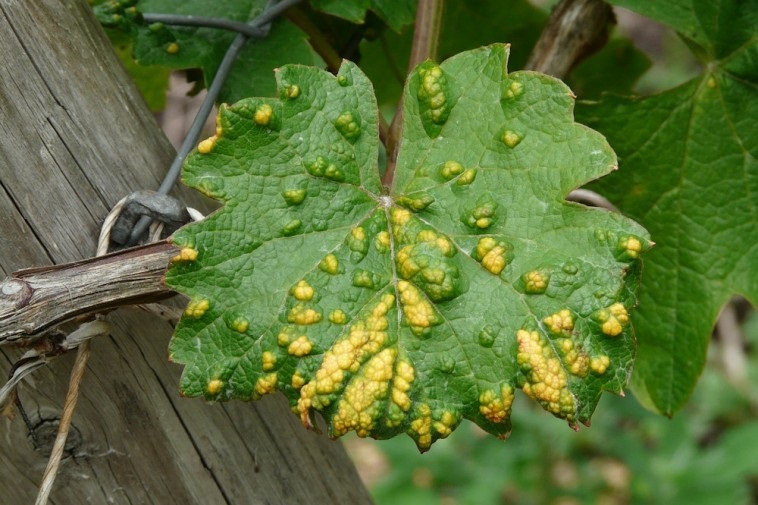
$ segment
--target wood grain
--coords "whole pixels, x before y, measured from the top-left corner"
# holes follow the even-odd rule
[[[124,250],[107,255],[59,265],[20,270],[0,283],[0,344],[29,345],[56,326],[77,316],[102,312],[123,306],[157,301],[174,295],[162,282],[169,261],[180,250],[165,241]]]
[[[74,433],[49,503],[209,504],[370,503],[370,499],[340,443],[303,429],[282,398],[275,395],[258,402],[213,404],[178,397],[179,366],[167,362],[167,343],[173,328],[169,324],[138,311],[125,309],[110,313],[111,335],[95,340],[73,423]],[[156,188],[174,153],[123,70],[85,0],[0,0],[0,203],[0,269],[4,275],[24,268],[78,260],[93,256],[100,223],[112,205],[131,191]],[[47,458],[34,449],[21,418],[0,421],[0,503],[17,504],[33,502]],[[61,409],[73,356],[66,355],[34,375],[34,382],[21,387],[20,395],[41,435]],[[21,351],[0,347],[0,374],[6,374]],[[204,207],[196,198],[181,190],[175,195],[196,207]]]

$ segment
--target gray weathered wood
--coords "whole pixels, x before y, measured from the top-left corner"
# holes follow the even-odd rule
[[[180,367],[167,363],[167,345],[172,327],[139,311],[121,310],[111,313],[112,335],[95,340],[73,424],[70,457],[64,461],[51,498],[51,504],[104,503],[206,504],[367,503],[371,501],[340,444],[302,428],[281,397],[273,396],[252,404],[234,403],[210,405],[201,400],[179,399],[177,392]],[[0,266],[3,276],[23,268],[92,257],[101,220],[117,200],[134,190],[156,188],[173,152],[120,67],[85,0],[0,0],[0,217]],[[12,504],[32,503],[47,459],[33,448],[20,417],[0,422],[0,502]],[[34,421],[60,413],[73,356],[65,356],[34,375],[34,381],[19,392]],[[3,347],[0,353],[0,374],[6,374],[20,352]]]

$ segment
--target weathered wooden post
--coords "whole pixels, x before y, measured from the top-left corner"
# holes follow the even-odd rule
[[[341,445],[302,428],[280,396],[251,404],[235,403],[210,405],[201,400],[180,399],[178,395],[179,367],[167,363],[167,344],[172,328],[165,322],[128,309],[110,314],[111,336],[93,341],[93,351],[84,380],[69,445],[71,456],[63,462],[51,499],[51,503],[203,503],[275,503],[370,503],[370,499]],[[174,153],[122,69],[85,0],[0,0],[0,273],[7,275],[18,269],[92,257],[100,223],[116,200],[135,190],[156,188]],[[11,504],[32,503],[47,459],[34,449],[21,418],[0,421],[0,502]],[[34,384],[24,386],[20,393],[41,437],[53,426],[65,396],[72,357],[66,356],[34,375]],[[19,350],[0,347],[0,374],[6,375]],[[181,192],[180,196],[189,202],[195,197]]]

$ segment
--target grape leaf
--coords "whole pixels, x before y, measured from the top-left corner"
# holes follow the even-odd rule
[[[439,53],[443,59],[463,51],[505,40],[518,40],[523,47],[532,47],[537,41],[548,17],[547,13],[527,0],[510,0],[507,9],[503,9],[500,0],[460,0],[448,3],[443,11]],[[599,96],[600,91],[628,92],[649,66],[647,58],[627,39],[615,36],[606,46],[573,69],[566,81],[580,99]],[[407,30],[400,34],[384,32],[376,39],[361,42],[361,68],[372,80],[381,110],[393,110],[402,92],[412,41],[413,30]],[[528,52],[511,56],[509,63],[510,68],[522,69],[527,62]]]
[[[311,6],[317,10],[359,24],[364,23],[367,11],[371,10],[393,30],[397,33],[404,27],[412,23],[415,18],[416,4],[415,0],[311,0]]]
[[[567,192],[615,168],[615,154],[600,135],[572,121],[573,96],[562,82],[534,72],[506,73],[508,46],[496,45],[460,54],[441,64],[424,63],[410,75],[405,97],[404,129],[392,190],[384,190],[378,176],[377,109],[369,80],[354,64],[345,61],[336,77],[315,68],[288,65],[277,71],[278,99],[250,98],[220,109],[216,135],[200,143],[184,165],[184,183],[226,203],[216,214],[179,230],[172,239],[181,248],[167,274],[166,283],[191,298],[169,348],[172,360],[186,365],[181,382],[182,393],[214,400],[252,399],[280,389],[307,426],[314,411],[322,413],[333,437],[354,430],[358,435],[385,438],[407,432],[422,450],[449,433],[466,417],[501,438],[510,433],[510,405],[518,388],[572,426],[588,421],[603,389],[620,393],[627,380],[633,355],[633,337],[628,319],[639,274],[639,254],[649,246],[647,231],[620,215],[564,201]]]
[[[677,1],[673,2],[617,2],[676,27],[703,60],[706,70],[701,76],[677,88],[646,98],[605,97],[602,101],[580,109],[580,119],[605,134],[619,154],[622,170],[601,182],[598,188],[625,212],[647,225],[658,245],[648,257],[640,293],[640,308],[633,317],[640,344],[632,383],[636,394],[650,407],[669,415],[679,409],[689,396],[703,368],[711,330],[721,307],[736,293],[758,303],[758,166],[755,161],[758,148],[758,102],[756,93],[758,50],[758,2]]]
[[[162,13],[222,18],[242,22],[252,20],[264,10],[267,0],[230,0],[211,2],[200,0],[118,0],[101,3],[93,8],[102,25],[129,33],[133,39],[133,56],[140,65],[158,65],[173,69],[191,69],[198,68],[202,70],[206,86],[210,84],[225,53],[236,36],[235,32],[214,28],[177,26],[171,26],[160,23],[147,24],[142,17],[142,13]],[[270,77],[272,70],[286,63],[298,63],[319,65],[320,61],[307,42],[307,35],[287,20],[279,18],[273,22],[266,38],[250,39],[240,52],[219,95],[219,102],[232,102],[251,95],[271,95],[276,91]]]
[[[508,3],[508,9],[503,9],[500,0],[460,0],[455,2],[448,2],[442,12],[442,22],[438,53],[443,59],[467,50],[506,40],[518,40],[523,47],[533,47],[547,19],[547,14],[527,0],[513,0]],[[362,41],[360,67],[372,80],[380,107],[390,106],[393,112],[403,91],[414,32],[410,29],[400,33],[383,32],[377,39]],[[528,56],[527,52],[510,56],[509,67],[518,69],[523,68]]]
[[[132,57],[132,39],[122,31],[105,28],[107,34],[116,54],[127,72],[134,81],[140,93],[151,111],[156,113],[161,111],[165,108],[166,100],[166,92],[169,86],[170,70],[155,66],[139,66]]]
[[[580,63],[576,68],[572,69],[566,81],[580,100],[600,97],[601,92],[630,93],[638,80],[650,68],[650,61],[644,54],[639,51],[629,39],[614,37],[600,51]]]

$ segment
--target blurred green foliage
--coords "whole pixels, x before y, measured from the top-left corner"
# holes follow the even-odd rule
[[[591,426],[578,431],[556,429],[553,418],[520,395],[513,411],[513,435],[506,443],[485,434],[470,423],[463,425],[447,439],[439,441],[428,454],[419,454],[410,440],[400,437],[379,443],[355,438],[347,443],[354,450],[361,444],[374,444],[384,455],[385,471],[369,483],[377,505],[559,504],[564,505],[589,503],[616,504],[679,504],[700,505],[749,504],[758,499],[758,459],[754,456],[758,442],[757,397],[754,386],[758,381],[758,317],[753,316],[745,328],[748,335],[748,379],[754,388],[736,386],[728,381],[721,362],[721,348],[716,342],[711,347],[711,360],[689,404],[672,419],[651,413],[639,405],[633,397],[622,398],[604,395]],[[365,472],[372,471],[357,460],[358,467]]]

